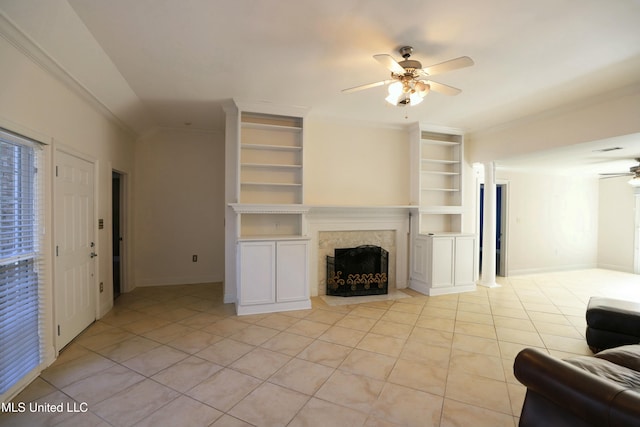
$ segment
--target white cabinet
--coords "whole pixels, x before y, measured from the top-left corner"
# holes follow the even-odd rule
[[[414,257],[412,265],[411,288],[428,295],[437,295],[470,291],[475,289],[475,281],[478,264],[476,254],[476,240],[475,235],[467,234],[441,234],[439,235],[420,235],[415,238],[414,247]]]
[[[297,240],[261,241],[243,241],[238,243],[239,274],[238,283],[238,296],[237,313],[240,315],[304,309],[310,308],[308,278],[308,240]]]

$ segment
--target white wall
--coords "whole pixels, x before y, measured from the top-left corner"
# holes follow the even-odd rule
[[[580,268],[594,268],[597,264],[598,234],[598,179],[590,177],[577,177],[519,172],[497,169],[495,179],[507,182],[508,192],[507,206],[508,212],[507,235],[507,266],[509,275]]]
[[[627,182],[630,177],[620,177],[599,180],[599,186],[600,190],[598,248],[598,267],[634,273],[634,241],[635,219],[635,196],[633,188]]]
[[[407,132],[402,129],[375,127],[363,124],[353,124],[307,120],[305,137],[304,160],[305,203],[323,205],[407,205],[409,201],[409,140]]]
[[[217,282],[224,279],[224,133],[163,129],[139,139],[135,145],[135,181],[134,185],[135,213],[134,282],[138,286]],[[198,262],[192,262],[192,255],[198,255]]]

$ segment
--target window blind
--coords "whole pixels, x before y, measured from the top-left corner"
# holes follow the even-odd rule
[[[41,272],[42,258],[40,250],[40,207],[41,187],[38,175],[38,168],[41,158],[39,144],[6,131],[0,129],[0,395],[5,393],[20,380],[40,365],[42,352],[41,325],[42,314],[41,293]]]

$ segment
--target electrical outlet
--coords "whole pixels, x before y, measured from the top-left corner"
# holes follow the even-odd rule
[[[104,290],[104,286],[103,282],[100,282],[99,286],[99,290],[101,294]]]
[[[198,255],[193,255],[192,258],[192,262],[197,262],[198,260]]]

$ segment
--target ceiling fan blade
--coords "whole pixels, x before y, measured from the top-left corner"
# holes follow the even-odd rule
[[[392,72],[398,74],[405,74],[405,70],[394,58],[387,54],[378,54],[373,56],[377,61]]]
[[[622,177],[628,176],[630,176],[632,175],[624,174],[621,174],[617,175],[600,175],[599,179],[603,180]]]
[[[437,82],[431,81],[426,82],[430,85],[431,90],[447,95],[452,96],[454,96],[462,92],[461,91],[461,90],[457,88]]]
[[[446,61],[438,64],[423,68],[422,71],[428,75],[434,75],[458,69],[474,65],[474,63],[472,59],[466,56],[461,57]]]
[[[385,85],[395,80],[383,80],[385,81],[381,81],[362,85],[345,89],[342,90],[343,93],[349,93],[362,90]]]

